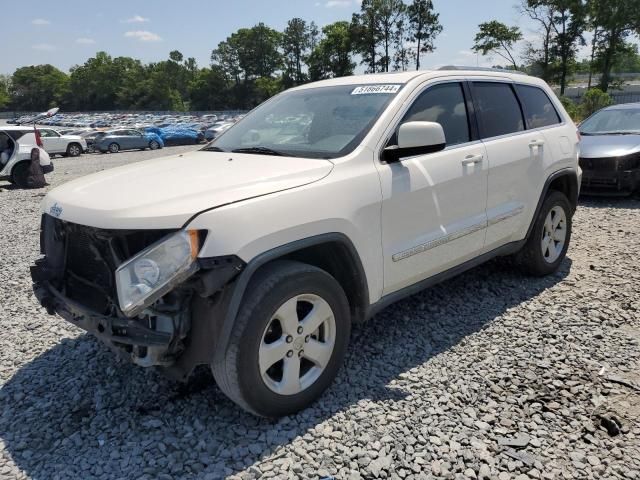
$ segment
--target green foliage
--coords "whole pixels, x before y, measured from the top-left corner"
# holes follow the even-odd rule
[[[42,111],[52,107],[61,105],[68,93],[69,89],[69,78],[65,73],[52,66],[53,65],[42,65],[30,66],[19,68],[13,73],[9,92],[12,98],[11,105],[13,109],[25,111]]]
[[[343,21],[339,21],[324,27],[322,31],[324,36],[320,41],[309,57],[309,70],[311,80],[352,75],[356,64],[352,60],[352,39],[349,22]]]
[[[580,107],[570,98],[565,96],[560,96],[559,99],[567,112],[573,120],[577,123],[582,120],[582,116]]]
[[[5,75],[0,75],[0,110],[5,109],[9,104],[11,100],[11,97],[9,93],[10,77]]]
[[[596,111],[607,106],[611,105],[613,101],[610,95],[598,88],[589,89],[584,95],[580,107],[583,118],[587,117]]]
[[[303,64],[309,52],[311,41],[309,28],[304,20],[299,18],[292,18],[287,24],[282,36],[282,43],[285,65],[284,77],[288,86],[300,84],[305,82],[307,77],[303,70]]]
[[[500,22],[495,20],[483,23],[479,25],[479,31],[475,37],[475,42],[472,50],[486,55],[490,53],[494,53],[506,60],[516,69],[518,68],[514,55],[514,47],[516,43],[522,39],[522,34],[519,28],[515,26],[510,27]]]
[[[628,50],[628,39],[631,34],[638,34],[640,27],[640,6],[637,0],[589,0],[588,6],[592,27],[598,31],[595,54],[602,73],[600,84],[601,91],[607,92],[612,79],[611,74],[613,68],[616,63]]]

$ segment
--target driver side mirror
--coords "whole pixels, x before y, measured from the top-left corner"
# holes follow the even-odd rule
[[[397,145],[388,146],[383,151],[383,159],[389,163],[396,162],[405,157],[413,156],[437,152],[443,150],[446,146],[446,141],[444,131],[441,125],[435,122],[417,121],[403,123],[399,128],[397,135]]]

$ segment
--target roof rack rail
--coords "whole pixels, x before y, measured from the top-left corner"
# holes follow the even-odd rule
[[[498,68],[484,67],[464,66],[448,65],[437,68],[438,71],[445,70],[449,70],[458,71],[462,70],[469,71],[481,71],[503,73],[507,73],[524,75],[528,75],[528,73],[517,70],[504,69]]]

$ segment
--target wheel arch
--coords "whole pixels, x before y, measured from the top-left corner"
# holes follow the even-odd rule
[[[348,299],[353,321],[358,322],[365,320],[369,304],[369,297],[367,279],[360,257],[353,243],[345,234],[336,232],[318,235],[298,240],[277,247],[260,254],[249,262],[233,283],[233,291],[226,310],[216,347],[215,356],[224,356],[235,320],[249,283],[256,273],[274,261],[286,259],[309,264],[325,270],[335,278],[344,290]]]
[[[566,195],[572,208],[572,213],[574,213],[577,207],[579,192],[578,173],[572,168],[565,168],[552,173],[546,180],[540,196],[531,222],[528,228],[526,238],[528,239],[534,227],[536,218],[537,218],[543,205],[544,201],[551,190],[558,191]]]

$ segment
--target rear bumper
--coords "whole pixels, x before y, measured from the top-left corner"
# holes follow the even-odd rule
[[[583,169],[581,191],[582,194],[621,195],[627,195],[632,193],[640,188],[640,169],[636,169],[620,171],[609,171],[589,170]]]

